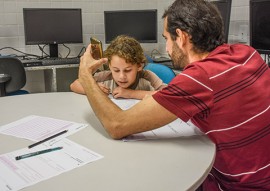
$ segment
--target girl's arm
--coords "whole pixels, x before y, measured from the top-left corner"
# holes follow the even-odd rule
[[[71,83],[70,87],[71,91],[72,91],[79,94],[85,94],[84,88],[83,87],[77,78],[73,83]]]
[[[83,87],[77,78],[70,86],[71,91],[75,92],[76,93],[85,95],[85,92]],[[110,89],[106,87],[103,83],[98,83],[98,84],[100,88],[105,94],[109,94],[110,93]]]

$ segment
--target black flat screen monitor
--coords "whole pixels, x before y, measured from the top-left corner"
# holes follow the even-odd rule
[[[259,53],[264,54],[270,54],[270,1],[268,0],[250,0],[250,45],[258,51]]]
[[[110,43],[116,36],[124,34],[133,37],[141,43],[157,43],[157,9],[152,9],[150,10],[126,10],[108,11],[104,11],[105,38],[105,43]]]
[[[232,0],[220,0],[218,1],[212,1],[212,3],[214,3],[216,5],[220,12],[223,20],[224,28],[225,42],[228,42],[229,32],[230,18],[231,12],[231,8]]]
[[[50,50],[50,57],[58,57],[58,44],[71,43],[83,43],[82,30],[82,22],[81,9],[65,9],[33,8],[24,8],[23,11],[24,24],[25,40],[25,45],[30,45],[49,44]]]

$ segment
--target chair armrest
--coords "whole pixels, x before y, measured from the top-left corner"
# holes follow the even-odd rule
[[[8,74],[0,74],[0,97],[5,96],[6,95],[5,84],[7,82],[10,80],[11,80],[11,76]]]
[[[12,77],[8,74],[0,74],[0,83],[4,83],[10,80],[11,78]]]

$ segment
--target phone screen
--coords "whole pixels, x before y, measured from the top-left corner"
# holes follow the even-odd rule
[[[99,40],[92,37],[91,36],[90,41],[92,50],[92,54],[93,58],[97,60],[103,57],[102,42]]]

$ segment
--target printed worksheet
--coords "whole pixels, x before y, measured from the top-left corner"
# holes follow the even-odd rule
[[[189,136],[202,135],[203,133],[194,125],[190,122],[190,121],[186,123],[179,119],[176,120],[164,126],[154,130],[140,133],[131,135],[124,138],[123,137],[123,141],[138,141],[142,140],[161,139],[165,139],[172,138]]]
[[[0,155],[0,191],[15,191],[53,177],[65,172],[82,166],[86,164],[103,158],[103,156],[80,145],[65,138],[55,143],[54,147],[63,147],[62,149],[47,153],[17,160],[15,159],[17,155],[18,156],[37,151],[43,150],[49,148],[44,144],[40,145],[31,149],[26,148],[18,150],[5,154]]]
[[[50,140],[48,141],[52,144],[57,141],[64,137],[66,137],[86,127],[88,125],[86,124],[76,123],[74,122],[63,120],[47,117],[32,115],[31,115],[18,120],[8,124],[0,127],[0,133],[26,139],[33,141],[39,141],[56,134],[62,131],[67,130],[67,133],[62,134],[62,135]]]

